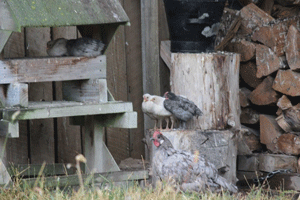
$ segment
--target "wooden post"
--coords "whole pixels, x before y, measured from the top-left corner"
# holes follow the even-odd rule
[[[103,132],[104,134],[103,127],[100,121],[99,121],[93,116],[86,116],[85,119],[85,148],[84,153],[87,160],[86,173],[95,172],[105,172],[120,171],[120,170],[117,164],[110,153],[105,144],[103,141]]]
[[[224,129],[229,126],[231,127],[240,128],[240,120],[239,85],[239,71],[240,57],[238,54],[228,53],[202,53],[198,54],[184,53],[171,53],[171,72],[170,79],[171,91],[176,94],[185,96],[194,102],[203,112],[204,116],[192,120],[187,124],[188,128],[195,129],[209,130],[214,129]],[[168,55],[169,54],[165,54],[161,56]],[[168,60],[166,57],[164,60]]]

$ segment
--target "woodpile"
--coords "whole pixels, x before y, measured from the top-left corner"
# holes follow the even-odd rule
[[[240,73],[240,87],[241,121],[243,129],[240,134],[240,140],[243,145],[239,145],[239,160],[238,170],[245,171],[260,171],[269,172],[274,169],[285,168],[289,168],[294,172],[298,172],[298,158],[300,154],[300,12],[299,1],[295,0],[277,0],[245,1],[239,0],[245,6],[239,11],[226,8],[221,23],[221,28],[217,37],[215,50],[227,51],[241,54]],[[280,161],[284,161],[289,165],[283,166]],[[256,152],[261,154],[252,154]]]

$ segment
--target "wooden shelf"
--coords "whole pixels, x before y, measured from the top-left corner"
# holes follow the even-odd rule
[[[53,118],[66,117],[77,116],[94,115],[109,114],[131,112],[133,112],[133,107],[131,102],[125,102],[117,101],[101,103],[80,102],[68,101],[58,101],[48,102],[42,101],[44,102],[29,102],[27,107],[24,108],[20,107],[14,107],[4,108],[0,109],[3,114],[3,120],[14,123],[15,121],[24,120],[38,119]]]

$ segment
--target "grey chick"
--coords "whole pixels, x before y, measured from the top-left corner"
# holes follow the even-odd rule
[[[47,52],[49,56],[78,56],[89,57],[93,57],[101,55],[105,45],[102,41],[90,38],[84,38],[72,39],[68,40],[64,38],[61,38],[47,42]]]

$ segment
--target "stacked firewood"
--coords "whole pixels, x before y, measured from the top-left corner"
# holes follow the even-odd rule
[[[241,155],[250,154],[259,150],[265,152],[276,154],[283,154],[296,156],[300,156],[300,6],[300,1],[296,0],[263,0],[259,1],[249,0],[239,0],[245,5],[240,11],[228,9],[225,10],[222,20],[221,27],[217,40],[216,50],[235,52],[241,54],[240,73],[240,85],[241,123],[244,125],[241,137],[241,143],[239,147],[239,152]],[[297,166],[297,159],[292,160]]]

